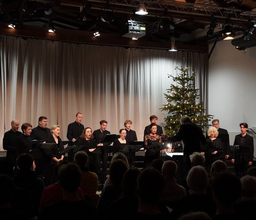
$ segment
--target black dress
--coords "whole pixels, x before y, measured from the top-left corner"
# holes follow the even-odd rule
[[[57,163],[57,162],[52,159],[55,157],[58,159],[60,159],[62,155],[59,153],[64,150],[64,146],[60,137],[58,137],[58,143],[56,143],[52,135],[46,140],[46,143],[51,143],[55,144],[46,151],[45,152],[44,159],[45,163],[45,169],[44,173],[45,179],[45,185],[47,186],[57,181],[57,177],[55,174],[55,167]]]
[[[159,158],[160,156],[160,149],[161,137],[158,135],[151,135],[149,134],[145,136],[145,150],[146,150],[145,154],[145,158],[144,160],[145,166],[147,166],[154,160]]]

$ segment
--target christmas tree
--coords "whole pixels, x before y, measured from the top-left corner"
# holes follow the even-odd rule
[[[179,70],[176,76],[168,75],[168,78],[172,78],[174,82],[167,91],[168,92],[164,94],[167,102],[161,110],[167,112],[167,114],[164,118],[166,125],[164,128],[165,132],[168,136],[172,136],[176,134],[180,126],[180,120],[182,116],[186,115],[190,117],[193,122],[201,127],[204,132],[208,125],[208,121],[210,121],[211,115],[205,114],[204,104],[199,99],[199,89],[195,89],[195,80],[196,74],[192,71],[191,73],[190,68],[180,68],[176,67],[175,70]]]

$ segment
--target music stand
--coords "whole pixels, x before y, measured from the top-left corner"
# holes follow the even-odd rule
[[[42,148],[45,154],[50,154],[51,153],[53,148],[56,144],[57,143],[42,143],[41,146],[41,150]]]
[[[144,141],[135,141],[131,142],[128,146],[127,144],[125,148],[127,148],[127,152],[135,152],[139,151],[143,146],[144,148]]]
[[[106,134],[102,141],[102,143],[114,142],[119,136],[120,135],[112,134]]]

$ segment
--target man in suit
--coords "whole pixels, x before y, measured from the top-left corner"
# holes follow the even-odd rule
[[[7,150],[6,157],[10,159],[13,165],[16,163],[17,151],[16,146],[15,148],[16,140],[17,138],[23,134],[19,131],[18,131],[20,124],[18,120],[12,120],[11,123],[11,128],[9,131],[5,132],[3,139],[3,149],[6,150]]]
[[[151,123],[150,125],[146,126],[144,130],[144,138],[145,140],[145,136],[148,134],[150,134],[151,130],[150,132],[151,124],[152,124],[157,124],[158,117],[155,115],[151,115],[150,118],[149,117]],[[157,130],[156,134],[160,136],[163,134],[163,130],[161,126],[157,125]]]
[[[105,120],[101,120],[100,123],[100,129],[94,130],[93,135],[95,141],[97,145],[97,153],[98,161],[102,161],[102,173],[100,177],[100,182],[103,183],[105,182],[107,170],[108,148],[107,150],[109,143],[103,143],[103,140],[107,134],[109,134],[111,133],[107,130],[106,130],[108,122]]]
[[[239,147],[239,149],[235,151],[235,153],[231,160],[232,163],[235,163],[235,171],[236,175],[240,177],[245,175],[248,168],[248,167],[252,165],[253,159],[254,145],[253,141],[253,137],[247,134],[248,126],[248,124],[246,123],[240,123],[240,128],[241,132],[240,134],[235,136],[234,145],[238,145]]]
[[[212,122],[212,126],[216,128],[218,130],[219,136],[218,134],[217,138],[220,138],[223,146],[223,148],[225,152],[225,159],[228,159],[230,156],[230,148],[229,139],[229,135],[227,130],[219,127],[219,121],[218,119],[214,119]]]
[[[125,120],[124,124],[126,132],[126,135],[127,133],[125,140],[126,138],[126,142],[128,146],[131,142],[137,141],[137,136],[135,131],[131,129],[132,121],[130,120]],[[129,154],[127,155],[130,166],[133,166],[134,165],[135,155],[135,151],[131,150],[129,150]]]
[[[46,141],[48,138],[52,136],[49,128],[47,128],[47,122],[48,124],[47,117],[45,116],[40,116],[38,120],[38,126],[32,129],[32,132],[30,137],[33,142],[34,140],[34,144],[32,141],[32,154],[34,158],[36,165],[38,174],[42,174],[44,169],[42,164],[43,154],[41,149],[42,143]]]
[[[75,122],[69,124],[68,126],[67,133],[67,137],[70,142],[72,142],[72,144],[76,144],[82,133],[84,129],[84,125],[82,124],[81,124],[83,117],[82,113],[80,112],[79,111],[76,115],[76,117]]]
[[[190,118],[187,116],[183,116],[181,119],[181,125],[179,130],[175,136],[168,138],[168,140],[172,142],[181,141],[182,139],[184,146],[184,154],[183,161],[185,176],[191,167],[190,159],[189,157],[192,153],[197,152],[201,152],[201,146],[202,144],[206,144],[206,140],[205,136],[204,136],[201,128],[192,122]]]

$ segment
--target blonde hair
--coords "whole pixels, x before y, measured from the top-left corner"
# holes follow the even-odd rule
[[[51,132],[57,128],[61,128],[60,127],[59,125],[53,125],[50,129]]]
[[[212,130],[213,130],[215,135],[215,137],[217,137],[219,133],[217,129],[214,127],[210,127],[208,130],[207,134],[208,134],[209,137]]]

